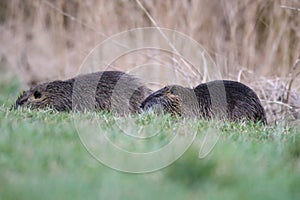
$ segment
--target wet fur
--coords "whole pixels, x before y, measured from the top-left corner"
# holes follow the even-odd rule
[[[114,111],[120,114],[125,114],[138,112],[141,103],[152,91],[142,84],[140,80],[135,77],[119,71],[105,71],[82,75],[74,78],[63,81],[56,81],[40,84],[22,93],[18,99],[16,100],[15,107],[24,106],[34,108],[45,108],[49,107],[59,111],[84,110],[94,110],[101,111],[99,110]]]
[[[253,90],[241,83],[227,80],[218,80],[202,84],[192,89],[176,85],[167,86],[155,92],[149,96],[142,102],[141,107],[142,110],[160,113],[170,113],[174,116],[189,116],[207,119],[215,118],[228,119],[232,121],[249,121],[267,123],[264,108],[263,108],[259,99]]]

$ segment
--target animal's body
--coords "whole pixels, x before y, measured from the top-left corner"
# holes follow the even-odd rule
[[[170,113],[174,116],[191,116],[206,119],[216,118],[221,119],[225,119],[233,121],[249,121],[267,123],[265,112],[258,97],[254,91],[247,86],[239,82],[224,80],[217,80],[202,84],[201,84],[194,88],[188,88],[176,85],[167,86],[153,93],[144,100],[141,105],[141,109],[145,111],[152,111],[160,113]]]
[[[93,110],[100,111],[104,110],[109,111],[114,111],[119,114],[125,114],[138,112],[141,103],[152,91],[145,86],[138,78],[123,72],[115,71],[106,71],[102,72],[99,72],[82,75],[63,81],[58,80],[37,85],[24,92],[17,100],[15,105],[16,107],[23,106],[34,108],[45,108],[49,107],[59,111],[84,110]]]

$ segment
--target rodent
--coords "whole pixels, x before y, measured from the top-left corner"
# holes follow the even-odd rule
[[[217,80],[201,84],[194,88],[189,88],[177,85],[173,85],[167,86],[149,95],[141,104],[141,109],[145,112],[168,113],[174,116],[191,116],[204,119],[210,119],[214,118],[221,119],[226,119],[232,121],[246,121],[261,122],[267,125],[267,121],[265,111],[258,97],[254,91],[247,86],[239,82],[227,80]]]
[[[113,111],[119,114],[124,114],[135,113],[139,111],[140,105],[141,103],[152,91],[143,84],[142,84],[141,80],[131,75],[118,71],[104,71],[102,72],[97,72],[78,76],[64,81],[58,80],[39,84],[22,93],[15,102],[15,108],[19,107],[42,108],[51,108],[58,111],[85,110],[93,110],[100,111],[104,110],[109,111]]]

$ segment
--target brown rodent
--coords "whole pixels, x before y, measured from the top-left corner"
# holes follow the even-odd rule
[[[232,121],[246,121],[261,122],[267,125],[267,121],[264,108],[263,108],[259,99],[254,91],[242,83],[228,80],[217,80],[202,84],[192,89],[176,85],[167,86],[153,93],[144,100],[141,105],[141,109],[147,112],[170,113],[174,116],[193,116],[198,118],[209,119],[214,118],[231,120]]]
[[[142,82],[137,78],[124,72],[114,71],[105,71],[103,72],[99,72],[82,75],[63,81],[58,80],[37,85],[26,91],[24,91],[16,101],[15,107],[24,106],[34,108],[44,108],[48,107],[60,111],[83,110],[94,110],[99,111],[104,110],[109,111],[113,111],[119,114],[123,114],[134,113],[138,111],[141,103],[152,91],[142,84]]]

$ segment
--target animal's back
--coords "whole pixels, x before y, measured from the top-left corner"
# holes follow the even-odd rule
[[[264,109],[262,106],[260,101],[255,92],[247,86],[239,82],[227,80],[218,80],[216,81],[212,81],[207,83],[201,84],[194,88],[194,91],[199,101],[200,108],[205,117],[209,118],[216,115],[215,112],[218,115],[226,114],[226,117],[234,121],[237,120],[249,119],[256,122],[260,121],[266,124],[267,122]]]
[[[145,97],[149,95],[152,91],[145,86],[142,81],[134,76],[118,71],[105,71],[103,72],[97,72],[89,74],[79,76],[75,78],[68,80],[74,82],[73,89],[74,100],[79,99],[78,104],[82,105],[83,101],[93,101],[97,105],[89,104],[95,106],[96,110],[110,110],[114,111],[118,113],[126,113],[135,112],[139,110],[140,104]]]

